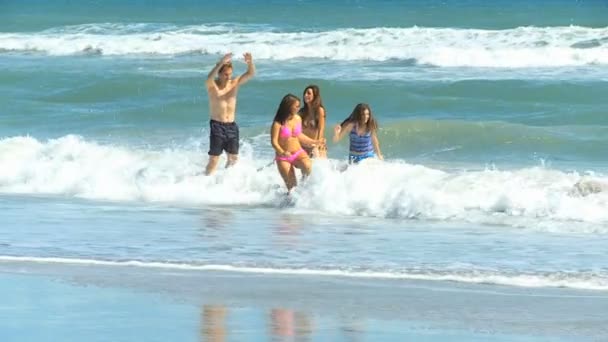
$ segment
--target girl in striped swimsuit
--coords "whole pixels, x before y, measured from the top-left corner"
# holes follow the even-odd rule
[[[357,104],[350,116],[334,128],[334,134],[333,141],[337,142],[343,138],[348,133],[350,138],[349,159],[349,163],[358,163],[366,158],[376,157],[381,160],[383,159],[378,140],[377,135],[378,126],[377,122],[373,116],[369,105],[362,103]]]

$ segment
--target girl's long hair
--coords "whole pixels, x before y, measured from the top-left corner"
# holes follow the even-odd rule
[[[283,97],[280,103],[273,121],[280,123],[282,126],[289,117],[290,117],[291,113],[291,107],[294,102],[300,102],[299,98],[292,94],[288,94]]]
[[[319,87],[316,85],[308,85],[304,90],[303,97],[308,89],[311,89],[313,94],[313,99],[310,106],[303,100],[303,106],[299,112],[302,119],[302,123],[304,127],[311,127],[315,128],[318,124],[320,108],[324,108],[321,96]]]
[[[365,125],[366,129],[366,132],[377,132],[378,128],[378,124],[372,113],[372,111],[369,105],[365,103],[358,103],[355,107],[349,117],[348,117],[340,124],[343,128],[347,124],[351,122],[356,123],[360,125]],[[363,118],[365,109],[369,110],[369,119],[367,124],[363,123]]]

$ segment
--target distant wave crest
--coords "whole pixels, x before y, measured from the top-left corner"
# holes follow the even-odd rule
[[[547,67],[598,65],[608,64],[608,28],[564,27],[523,27],[499,30],[412,27],[408,28],[392,28],[386,27],[362,29],[347,28],[325,31],[286,32],[259,25],[239,25],[231,24],[180,26],[165,24],[116,24],[106,23],[61,27],[33,33],[0,33],[0,52],[39,53],[60,56],[64,55],[95,54],[111,56],[144,55],[171,55],[192,54],[217,55],[230,51],[240,54],[250,50],[257,59],[288,60],[307,58],[341,61],[384,61],[395,60],[414,61],[418,64],[442,67],[484,67],[507,68]]]

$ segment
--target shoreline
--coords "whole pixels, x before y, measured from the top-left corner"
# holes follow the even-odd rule
[[[239,326],[247,325],[278,309],[305,314],[329,325],[320,333],[329,334],[341,330],[334,326],[337,318],[346,317],[359,321],[372,322],[362,335],[388,334],[397,339],[418,338],[421,330],[437,339],[453,338],[465,340],[544,340],[580,340],[595,339],[608,335],[608,292],[553,288],[518,288],[492,285],[412,280],[347,279],[338,277],[298,276],[255,274],[245,274],[217,271],[194,272],[175,270],[155,270],[124,267],[69,265],[37,265],[25,263],[1,263],[0,276],[5,284],[15,282],[22,288],[42,287],[46,284],[60,283],[65,289],[53,295],[57,300],[68,299],[74,291],[81,292],[82,301],[95,301],[99,294],[116,291],[129,293],[121,309],[134,310],[135,306],[129,302],[142,296],[156,298],[152,302],[164,301],[166,305],[179,305],[178,311],[197,311],[201,308],[223,311],[245,310],[257,318],[235,318]],[[86,316],[95,311],[95,304],[77,308]],[[19,291],[5,287],[3,292],[11,297],[18,296]],[[269,334],[268,329],[260,329],[257,334]],[[94,324],[85,320],[81,324]],[[35,308],[44,312],[47,308]]]

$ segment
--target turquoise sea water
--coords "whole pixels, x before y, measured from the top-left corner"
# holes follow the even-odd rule
[[[604,250],[608,236],[608,193],[584,193],[573,187],[580,179],[608,185],[608,103],[608,5],[602,1],[303,1],[297,2],[221,1],[53,2],[0,2],[0,222],[0,262],[86,264],[92,267],[153,267],[204,272],[215,270],[299,276],[343,277],[485,284],[522,288],[566,288],[603,293],[608,289],[608,258]],[[329,144],[329,160],[315,162],[312,177],[295,191],[290,207],[284,207],[284,188],[274,166],[264,167],[273,159],[268,130],[280,99],[287,92],[300,96],[307,84],[319,84],[328,115],[329,128],[346,117],[358,102],[368,102],[380,123],[380,141],[386,160],[341,170],[346,161],[347,143]],[[235,73],[245,72],[242,53],[252,52],[258,75],[239,91],[237,117],[241,130],[241,159],[237,166],[208,177],[201,175],[208,152],[208,104],[203,82],[209,69],[227,50],[235,53]]]

